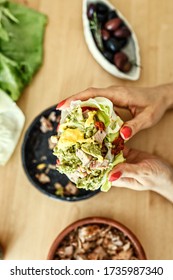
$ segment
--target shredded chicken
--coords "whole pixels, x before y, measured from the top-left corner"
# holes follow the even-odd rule
[[[52,137],[51,137],[49,138],[48,139],[48,145],[50,150],[53,150],[56,145],[57,144],[52,141]]]
[[[138,259],[133,246],[129,239],[122,232],[115,228],[110,226],[98,224],[93,224],[91,225],[86,225],[82,227],[77,228],[64,238],[64,239],[60,244],[55,254],[54,259],[58,259],[58,260],[62,259],[81,260],[129,260]]]
[[[65,188],[65,195],[76,195],[77,194],[79,190],[77,189],[75,185],[70,182],[65,186],[64,190]]]
[[[43,116],[40,118],[41,127],[40,125],[40,130],[44,133],[49,132],[47,131],[52,131],[53,130],[53,126],[51,122],[46,118]]]
[[[55,122],[56,120],[56,114],[53,110],[49,115],[48,118],[50,121]]]
[[[105,159],[104,158],[103,162],[95,161],[91,161],[90,164],[90,168],[93,169],[106,169],[108,167],[109,163],[109,161]]]
[[[76,155],[81,161],[84,166],[88,165],[90,161],[91,157],[87,155],[80,149],[79,148],[76,152]]]
[[[100,131],[102,130],[98,130],[94,135],[93,137],[95,141],[99,143],[100,144],[102,144],[103,141],[106,136],[106,132],[104,130]]]
[[[35,176],[38,180],[39,182],[43,183],[43,184],[51,182],[50,181],[50,177],[48,176],[44,173],[39,173],[41,174],[36,174]]]

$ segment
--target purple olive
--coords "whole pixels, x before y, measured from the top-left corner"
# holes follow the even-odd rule
[[[122,70],[122,72],[126,73],[130,71],[132,67],[132,63],[129,61],[127,62],[126,62]]]
[[[130,30],[125,26],[123,26],[114,31],[114,36],[116,36],[118,38],[128,38],[131,34]]]
[[[106,21],[105,28],[109,31],[114,31],[118,29],[123,22],[120,18],[117,17],[117,18],[112,19],[107,22]]]
[[[94,13],[96,9],[96,8],[95,4],[93,4],[91,3],[88,7],[87,12],[87,16],[90,21],[93,17]]]
[[[115,54],[114,57],[114,63],[117,67],[118,68],[121,70],[126,62],[128,61],[128,58],[126,54],[122,52],[119,52]]]
[[[103,54],[106,59],[110,62],[113,63],[114,54],[113,53],[108,51],[104,51]]]
[[[132,66],[131,62],[129,61],[128,56],[124,53],[123,52],[119,52],[115,54],[114,57],[114,63],[117,68],[121,71],[125,73],[130,71],[130,70]]]
[[[110,38],[110,34],[106,29],[102,29],[101,31],[102,39],[105,41],[109,39]]]

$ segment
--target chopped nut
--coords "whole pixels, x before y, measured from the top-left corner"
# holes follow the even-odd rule
[[[39,170],[43,170],[46,166],[46,164],[45,163],[41,163],[37,165],[37,169]]]
[[[48,168],[54,170],[56,170],[56,165],[50,164],[48,164]]]
[[[42,161],[47,160],[47,156],[43,155],[44,156],[41,156],[40,160]]]
[[[48,177],[45,173],[39,173],[41,174],[36,174],[35,176],[38,180],[39,182],[43,183],[43,184],[51,182],[50,181],[49,175]]]
[[[54,111],[50,113],[48,117],[49,120],[53,122],[57,121],[56,120],[56,113]]]
[[[46,170],[45,169],[45,174],[48,174],[51,168],[51,170],[56,170],[56,165],[50,164],[48,164]]]
[[[53,130],[53,126],[51,122],[43,116],[40,118],[41,127],[40,125],[40,130],[44,133],[49,132],[47,131],[52,131]]]
[[[57,189],[57,190],[63,187],[62,186],[61,184],[57,182],[57,183],[54,184],[55,189]]]
[[[76,195],[78,193],[78,189],[76,187],[73,183],[69,182],[65,187],[65,194],[68,195]]]
[[[51,136],[51,139],[52,143],[57,144],[57,140],[58,142],[57,137],[58,136],[53,135],[55,136]]]
[[[49,138],[48,139],[48,146],[50,150],[53,150],[56,145],[56,143],[52,141],[53,137],[53,136]]]
[[[55,193],[57,196],[63,196],[64,194],[64,190],[61,184],[59,183],[55,183],[54,186],[56,190]]]

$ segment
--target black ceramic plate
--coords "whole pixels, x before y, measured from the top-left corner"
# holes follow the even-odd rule
[[[26,132],[23,143],[22,148],[22,160],[23,166],[27,176],[32,184],[40,191],[50,197],[60,200],[72,202],[86,199],[91,197],[97,194],[100,190],[92,191],[87,191],[79,188],[76,195],[56,195],[56,189],[54,185],[55,183],[59,183],[63,188],[69,183],[69,179],[65,175],[58,172],[57,170],[49,169],[47,175],[50,179],[50,182],[42,184],[36,177],[36,175],[43,171],[38,171],[38,165],[43,163],[45,166],[54,165],[56,164],[56,158],[53,154],[52,150],[50,149],[48,144],[48,140],[52,135],[56,135],[56,131],[58,123],[57,121],[51,121],[54,130],[43,133],[40,129],[40,120],[43,115],[47,119],[51,112],[55,112],[57,119],[60,115],[60,111],[56,110],[56,106],[52,106],[44,111],[35,118],[31,124]]]

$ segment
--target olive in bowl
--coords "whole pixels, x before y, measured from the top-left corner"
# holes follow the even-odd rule
[[[125,17],[121,14],[119,10],[114,7],[111,3],[106,0],[83,0],[83,23],[85,40],[91,53],[96,60],[106,71],[115,76],[121,78],[132,80],[136,80],[139,78],[141,69],[140,64],[140,58],[138,41],[133,29]],[[116,63],[116,60],[112,58],[117,52],[121,52],[121,53],[126,55],[127,59],[128,59],[126,67],[119,68]]]

